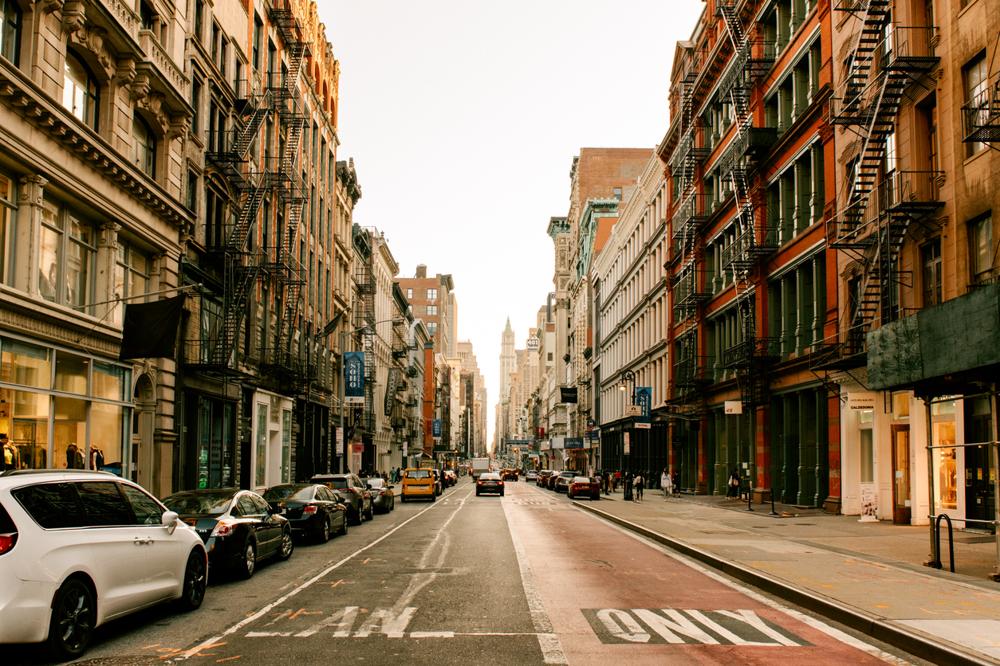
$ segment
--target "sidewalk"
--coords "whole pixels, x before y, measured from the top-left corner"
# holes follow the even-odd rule
[[[770,504],[753,504],[754,512],[747,512],[745,502],[710,496],[687,496],[665,500],[659,492],[647,491],[643,503],[623,502],[620,491],[593,503],[575,502],[580,506],[754,585],[934,662],[1000,664],[1000,585],[985,578],[993,569],[996,543],[991,535],[956,532],[956,575],[922,566],[929,553],[928,528],[857,522],[857,517],[829,515],[817,510],[775,507],[787,517],[769,517]],[[947,567],[947,541],[942,546]]]

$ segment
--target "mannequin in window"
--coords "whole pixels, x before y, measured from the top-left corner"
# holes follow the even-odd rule
[[[0,471],[17,469],[20,467],[19,462],[19,454],[18,450],[14,444],[10,442],[6,433],[0,433]]]
[[[71,443],[67,446],[66,453],[66,469],[84,469],[84,458],[82,452],[75,443]]]
[[[90,452],[90,468],[94,470],[100,470],[104,465],[105,458],[101,448],[93,446]]]

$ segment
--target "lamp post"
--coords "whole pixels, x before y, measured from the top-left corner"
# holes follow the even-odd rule
[[[635,373],[631,370],[622,370],[621,377],[619,386],[619,390],[624,391],[629,387],[629,392],[628,407],[631,408],[635,406],[635,386],[636,378]],[[630,455],[630,451],[626,452],[623,445],[623,466],[628,472],[628,458]],[[629,408],[627,416],[634,419]],[[630,435],[631,428],[627,428],[626,435]]]

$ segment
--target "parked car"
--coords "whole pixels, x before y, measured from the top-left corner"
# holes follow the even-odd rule
[[[577,476],[570,481],[567,492],[569,499],[574,499],[580,497],[586,497],[592,500],[600,500],[601,494],[601,485],[599,479],[595,477]]]
[[[284,484],[270,487],[263,495],[273,510],[288,520],[294,533],[304,534],[321,543],[327,542],[332,534],[346,534],[348,530],[346,504],[342,503],[342,497],[334,491],[321,484]]]
[[[557,475],[554,479],[553,490],[558,493],[561,492],[568,492],[569,485],[573,478],[579,476],[579,472],[568,470],[564,470]]]
[[[525,475],[526,482],[537,482],[538,476],[538,472],[535,470],[528,470]]]
[[[441,470],[435,468],[431,469],[434,479],[435,496],[440,496],[443,492],[444,486],[443,488],[442,474]]]
[[[394,510],[394,500],[395,496],[393,490],[394,486],[385,482],[385,480],[379,477],[371,477],[366,480],[367,486],[372,495],[372,501],[373,511],[380,513],[387,513]]]
[[[507,468],[502,471],[501,476],[502,480],[507,481],[518,481],[519,473],[517,469],[511,468]]]
[[[229,571],[243,578],[251,578],[259,563],[272,558],[287,560],[294,550],[292,529],[288,520],[274,511],[263,497],[252,491],[232,488],[183,491],[164,498],[163,503],[186,523],[193,526],[208,550],[210,571]]]
[[[310,483],[319,483],[339,492],[347,501],[349,522],[353,525],[359,525],[365,519],[372,520],[374,515],[372,501],[372,494],[364,483],[356,474],[344,473],[342,474],[317,474],[310,479]]]
[[[432,501],[436,500],[437,493],[435,491],[435,480],[431,469],[427,468],[410,468],[403,471],[403,475],[401,493],[401,501],[404,503],[412,499],[419,498],[428,498]]]
[[[458,477],[456,471],[447,468],[444,472],[444,478],[445,487],[450,487],[456,485],[458,481]]]
[[[547,483],[548,479],[554,472],[552,470],[544,469],[539,471],[537,477],[536,481],[536,485],[543,488],[547,487]]]
[[[476,481],[476,495],[478,496],[484,493],[496,493],[503,497],[504,493],[504,481],[499,473],[495,472],[483,472]]]
[[[559,471],[554,471],[546,480],[546,488],[551,490],[555,490],[556,482],[561,472]]]
[[[0,472],[0,643],[36,643],[46,641],[58,660],[75,659],[85,652],[97,627],[111,620],[162,602],[175,600],[183,611],[199,608],[205,595],[208,562],[206,549],[196,532],[137,484],[105,472],[74,470],[40,470]]]

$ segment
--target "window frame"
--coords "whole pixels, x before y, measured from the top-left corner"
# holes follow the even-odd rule
[[[980,284],[988,280],[994,272],[994,264],[996,260],[997,251],[994,246],[992,212],[988,211],[969,220],[967,226],[969,257],[969,279],[972,284]],[[985,230],[986,238],[984,243],[980,236]],[[985,265],[980,265],[980,260],[985,261]]]
[[[62,106],[75,118],[95,132],[99,132],[100,120],[101,86],[91,69],[83,59],[71,49],[67,49],[63,69],[63,83]],[[71,61],[79,67],[82,80],[77,80],[70,69]],[[79,100],[82,104],[78,113],[76,105]],[[72,96],[71,105],[68,104],[67,94]]]

